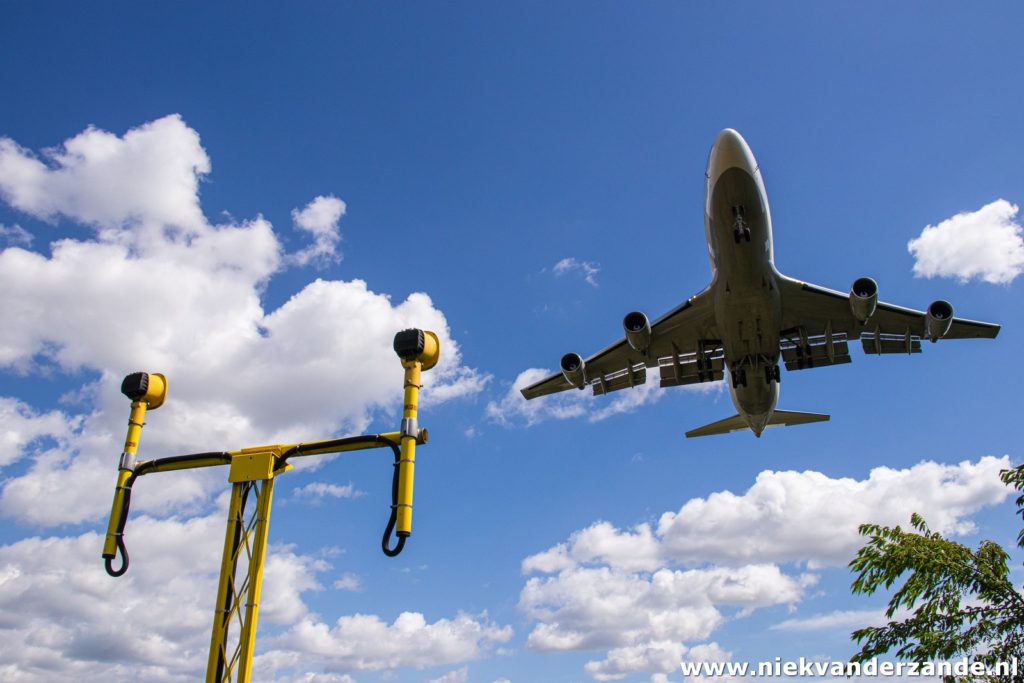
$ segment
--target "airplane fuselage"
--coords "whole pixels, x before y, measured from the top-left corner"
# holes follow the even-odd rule
[[[775,409],[778,397],[778,365],[780,352],[781,302],[777,283],[778,273],[774,265],[771,216],[759,168],[745,141],[730,128],[719,135],[711,151],[708,162],[705,206],[705,226],[712,271],[711,289],[720,344],[724,353],[728,384],[734,405],[755,434],[760,435]]]

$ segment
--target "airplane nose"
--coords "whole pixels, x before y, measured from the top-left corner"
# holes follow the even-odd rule
[[[746,143],[740,134],[734,129],[728,128],[721,131],[717,137],[715,143],[715,147],[723,151],[727,150],[734,151],[739,151],[746,147]]]
[[[709,159],[707,173],[708,180],[713,184],[722,173],[730,168],[737,167],[745,170],[753,176],[757,171],[757,164],[749,147],[743,137],[735,129],[727,128],[719,133],[712,147]]]

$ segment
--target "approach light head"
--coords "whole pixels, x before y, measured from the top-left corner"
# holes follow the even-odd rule
[[[164,403],[167,393],[167,380],[164,374],[156,373],[136,372],[126,376],[121,385],[121,392],[134,402],[139,401],[147,403],[150,410],[158,408]]]
[[[418,362],[422,364],[422,370],[428,370],[435,366],[439,358],[440,349],[439,338],[434,332],[417,329],[406,329],[396,334],[394,340],[394,350],[402,361],[403,365]]]

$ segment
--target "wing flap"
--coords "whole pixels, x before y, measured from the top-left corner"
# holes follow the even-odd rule
[[[785,340],[781,345],[782,357],[787,371],[799,370],[841,364],[850,363],[851,359],[845,334],[830,337],[824,336],[809,338],[806,344],[792,342]]]
[[[906,354],[921,353],[921,345],[920,338],[907,334],[903,335],[891,334],[876,333],[862,333],[861,340],[864,353],[872,355],[893,354]]]
[[[599,376],[593,383],[593,395],[601,395],[626,388],[631,388],[645,383],[647,378],[647,368],[642,364],[628,367],[625,370],[617,372],[609,376]]]
[[[660,378],[660,384],[661,388],[679,386],[722,380],[724,376],[724,356],[720,355],[700,360],[695,354],[691,354],[686,358],[679,358],[669,357],[662,360],[659,366]]]

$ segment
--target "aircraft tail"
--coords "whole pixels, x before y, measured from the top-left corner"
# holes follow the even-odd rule
[[[745,420],[738,414],[731,417],[708,424],[685,433],[687,438],[730,433],[750,429]],[[811,413],[785,410],[775,410],[765,427],[798,425],[826,421],[831,417],[827,414]]]

